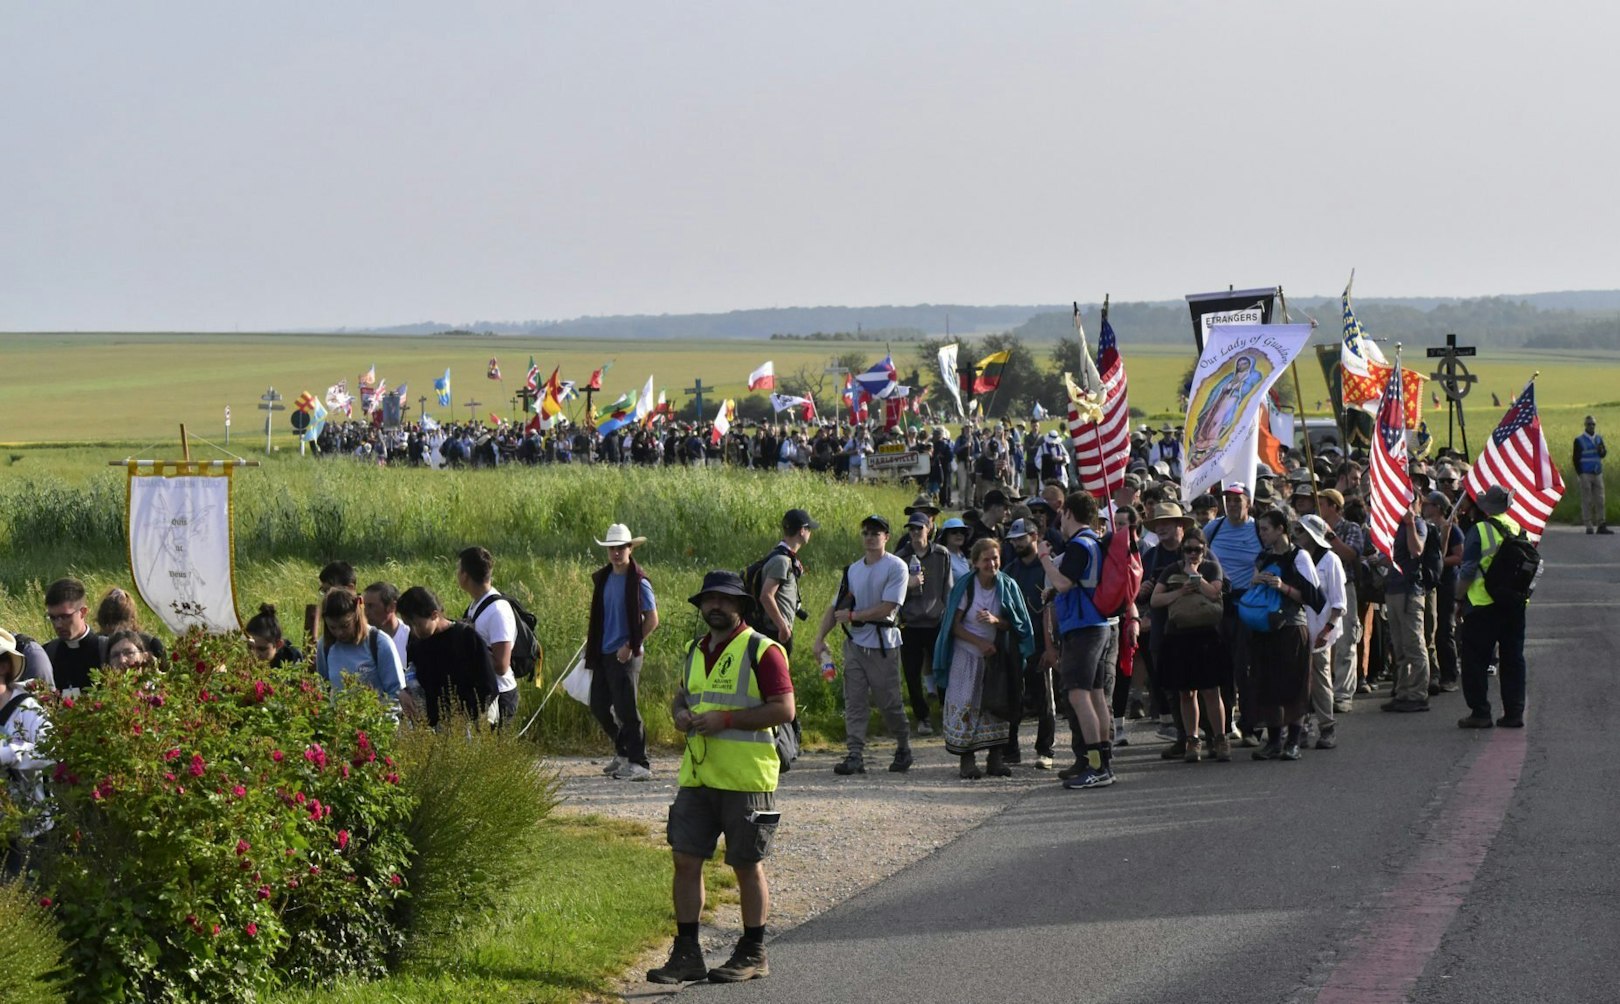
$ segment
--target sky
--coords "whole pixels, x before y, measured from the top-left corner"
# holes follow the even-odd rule
[[[1620,7],[1579,2],[1135,2],[502,3],[320,0],[262,5],[225,0],[103,3],[0,1],[0,330],[246,330],[696,312],[786,306],[1159,300],[1207,290],[1280,284],[1299,296],[1337,294],[1354,266],[1358,296],[1461,296],[1618,287],[1615,96],[1620,93]]]

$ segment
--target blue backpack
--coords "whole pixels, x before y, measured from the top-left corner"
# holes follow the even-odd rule
[[[1241,622],[1253,632],[1269,633],[1278,629],[1282,623],[1283,596],[1278,589],[1268,585],[1253,583],[1243,593],[1238,602],[1238,612]],[[1278,564],[1270,563],[1256,573],[1281,576],[1282,570]],[[1293,548],[1287,555],[1280,556],[1283,561],[1291,565],[1298,550]]]

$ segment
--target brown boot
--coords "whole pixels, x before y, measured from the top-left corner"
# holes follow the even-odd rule
[[[1210,747],[1210,753],[1217,762],[1230,762],[1231,756],[1230,742],[1226,735],[1221,734],[1211,740]]]
[[[1193,736],[1186,739],[1185,750],[1183,760],[1187,763],[1198,763],[1202,760],[1201,753],[1201,742],[1198,737]]]

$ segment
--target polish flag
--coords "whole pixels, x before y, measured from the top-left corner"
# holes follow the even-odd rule
[[[773,361],[767,361],[750,374],[748,380],[748,391],[771,390],[775,388]]]

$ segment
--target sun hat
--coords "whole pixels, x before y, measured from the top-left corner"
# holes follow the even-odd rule
[[[941,511],[940,507],[936,504],[932,500],[926,493],[918,495],[903,511],[908,516],[918,512],[937,517]]]
[[[960,530],[967,533],[968,528],[961,518],[951,517],[942,524],[939,529],[939,533],[942,535],[953,530]]]
[[[741,575],[737,572],[724,570],[715,570],[706,573],[700,591],[688,599],[693,606],[698,606],[703,596],[709,593],[735,596],[747,601],[753,601],[746,589]]]
[[[10,632],[0,628],[0,656],[4,656],[12,661],[15,667],[15,676],[20,678],[25,668],[25,658],[19,648],[15,636]]]
[[[617,523],[610,525],[604,539],[596,540],[597,545],[605,547],[612,547],[628,545],[632,547],[639,546],[647,541],[646,537],[633,537],[626,525]]]
[[[1313,514],[1304,515],[1296,522],[1295,526],[1305,533],[1319,546],[1325,548],[1329,547],[1328,538],[1329,531],[1324,521],[1319,517]]]
[[[1150,509],[1144,523],[1150,529],[1160,522],[1174,522],[1179,523],[1185,527],[1193,525],[1196,521],[1190,516],[1186,514],[1178,503],[1166,501],[1156,504]]]
[[[1512,501],[1512,493],[1500,485],[1492,485],[1487,491],[1479,495],[1474,499],[1479,510],[1488,516],[1501,515],[1506,512]]]

